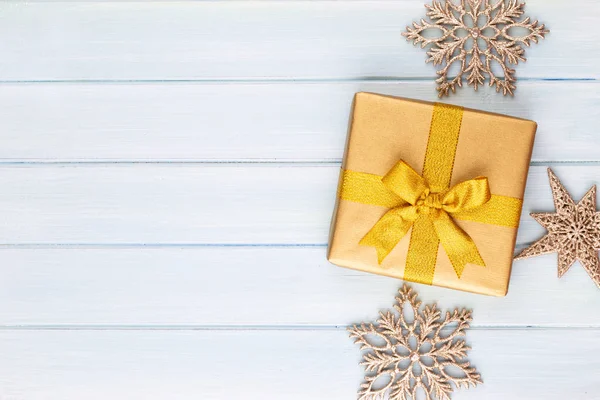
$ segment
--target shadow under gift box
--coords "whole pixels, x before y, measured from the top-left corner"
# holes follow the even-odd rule
[[[347,142],[338,190],[338,196],[331,227],[328,254],[328,261],[339,266],[416,282],[494,296],[503,296],[507,294],[522,203],[537,124],[532,121],[436,103],[430,103],[369,93],[357,93],[354,100]],[[379,180],[402,160],[427,181],[426,163],[430,171],[448,175],[448,188],[477,177],[487,177],[492,197],[510,205],[504,208],[482,207],[475,218],[451,217],[453,222],[470,236],[486,266],[467,263],[463,271],[457,271],[436,235],[427,235],[427,243],[423,243],[423,237],[411,243],[415,225],[406,233],[380,263],[377,248],[359,244],[391,207],[373,199],[373,188],[382,190],[381,181],[374,187],[352,178],[356,176]],[[420,243],[431,250],[430,266],[411,255]]]

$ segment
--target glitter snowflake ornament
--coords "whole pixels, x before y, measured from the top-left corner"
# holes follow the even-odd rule
[[[551,169],[548,169],[549,178],[557,213],[531,213],[532,217],[548,230],[548,234],[520,253],[515,259],[522,259],[555,252],[558,252],[558,277],[562,277],[576,261],[580,262],[596,285],[600,288],[600,263],[598,255],[600,248],[600,212],[596,211],[596,187],[594,186],[590,189],[580,202],[576,204]]]
[[[358,394],[358,400],[383,400],[387,395],[390,400],[417,400],[419,391],[428,400],[449,400],[454,388],[475,386],[482,383],[480,376],[465,358],[469,349],[464,340],[465,332],[471,320],[471,311],[464,309],[446,313],[443,319],[435,304],[422,307],[416,293],[406,285],[399,292],[394,307],[395,311],[381,312],[376,326],[372,323],[357,325],[349,328],[350,336],[366,352],[361,363],[367,371],[366,381],[362,384]]]
[[[412,27],[408,26],[403,34],[407,39],[416,45],[420,44],[422,48],[431,45],[426,62],[431,62],[436,66],[442,66],[438,71],[437,88],[440,97],[449,95],[450,91],[455,92],[457,86],[462,87],[464,77],[476,91],[479,86],[484,84],[487,76],[490,87],[495,87],[497,92],[502,91],[504,95],[513,95],[516,88],[515,70],[509,66],[526,60],[523,47],[544,38],[548,31],[543,24],[539,24],[537,20],[532,22],[529,17],[522,19],[525,4],[514,0],[461,0],[457,5],[453,0],[435,1],[430,5],[426,5],[428,21],[421,19],[420,23],[414,21]],[[431,32],[441,32],[441,36],[434,38],[428,38]],[[451,68],[458,69],[456,77],[450,77]],[[514,36],[517,29],[525,32],[524,36]]]

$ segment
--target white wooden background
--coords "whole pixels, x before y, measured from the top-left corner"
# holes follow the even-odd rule
[[[0,400],[43,399],[352,399],[362,379],[359,351],[345,333],[346,325],[375,318],[379,309],[390,307],[400,281],[334,267],[325,260],[327,235],[353,92],[364,90],[434,101],[433,67],[424,65],[425,53],[399,36],[406,25],[425,13],[421,0],[358,1],[2,2],[0,10]],[[417,287],[424,301],[438,300],[443,308],[463,305],[474,309],[471,358],[486,382],[480,388],[457,392],[454,399],[600,399],[600,293],[578,264],[561,280],[556,279],[556,257],[551,255],[515,263],[509,297],[491,298],[431,287]],[[528,212],[553,210],[545,169],[550,165],[577,198],[600,179],[600,31],[600,3],[595,0],[528,0],[527,11],[552,29],[546,41],[527,50],[528,62],[517,69],[519,80],[516,98],[504,98],[485,88],[477,93],[464,89],[449,102],[537,120],[539,128],[518,242],[520,249],[545,232],[527,216]]]

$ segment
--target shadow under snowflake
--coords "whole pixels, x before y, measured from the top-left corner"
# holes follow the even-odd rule
[[[431,45],[426,62],[443,66],[436,73],[440,76],[437,80],[439,97],[448,96],[450,91],[455,92],[457,86],[461,87],[465,76],[468,84],[476,89],[485,82],[487,76],[491,87],[495,87],[497,92],[502,91],[504,95],[514,94],[516,80],[515,71],[509,65],[516,65],[520,61],[526,62],[524,46],[529,46],[532,42],[536,43],[549,32],[543,24],[539,25],[537,20],[531,22],[530,17],[520,20],[524,12],[525,3],[521,3],[517,0],[499,0],[492,5],[490,0],[460,0],[460,4],[455,4],[454,0],[434,1],[431,5],[425,5],[430,22],[422,18],[420,23],[414,22],[412,27],[408,26],[402,34],[415,45],[420,44],[422,48]],[[454,78],[448,77],[454,64],[459,70]],[[434,38],[427,37],[433,31],[441,32],[441,36]],[[516,29],[526,32],[523,36],[513,36]],[[498,73],[494,72],[494,68],[499,68]]]
[[[471,311],[464,309],[446,313],[445,318],[441,320],[441,313],[435,304],[426,306],[421,311],[421,303],[410,287],[406,285],[399,292],[394,307],[395,311],[381,312],[376,326],[372,323],[357,325],[348,328],[350,335],[365,353],[361,363],[367,371],[367,376],[358,393],[358,400],[383,400],[387,394],[390,400],[400,400],[417,399],[418,391],[422,392],[427,400],[449,400],[454,389],[452,384],[457,388],[475,386],[482,383],[480,375],[465,358],[469,349],[463,337],[471,319]]]

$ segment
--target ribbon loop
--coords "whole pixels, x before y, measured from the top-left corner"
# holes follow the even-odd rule
[[[411,167],[405,162],[401,160],[381,179],[386,188],[398,196],[405,201],[412,205],[416,205],[418,201],[425,192],[429,193],[429,187],[423,177],[422,177]]]
[[[479,208],[491,200],[491,195],[487,178],[479,177],[459,184],[443,192],[432,192],[426,180],[401,159],[382,179],[384,186],[390,191],[406,202],[391,209],[380,219],[360,242],[359,244],[376,248],[380,265],[402,238],[406,235],[417,219],[426,218],[432,222],[437,236],[448,256],[459,278],[467,263],[486,266],[472,238],[452,220],[451,214]]]
[[[448,190],[444,196],[443,203],[443,209],[450,213],[454,213],[469,210],[483,206],[486,203],[491,199],[491,193],[489,187],[488,179],[485,177],[480,177],[460,183]]]

